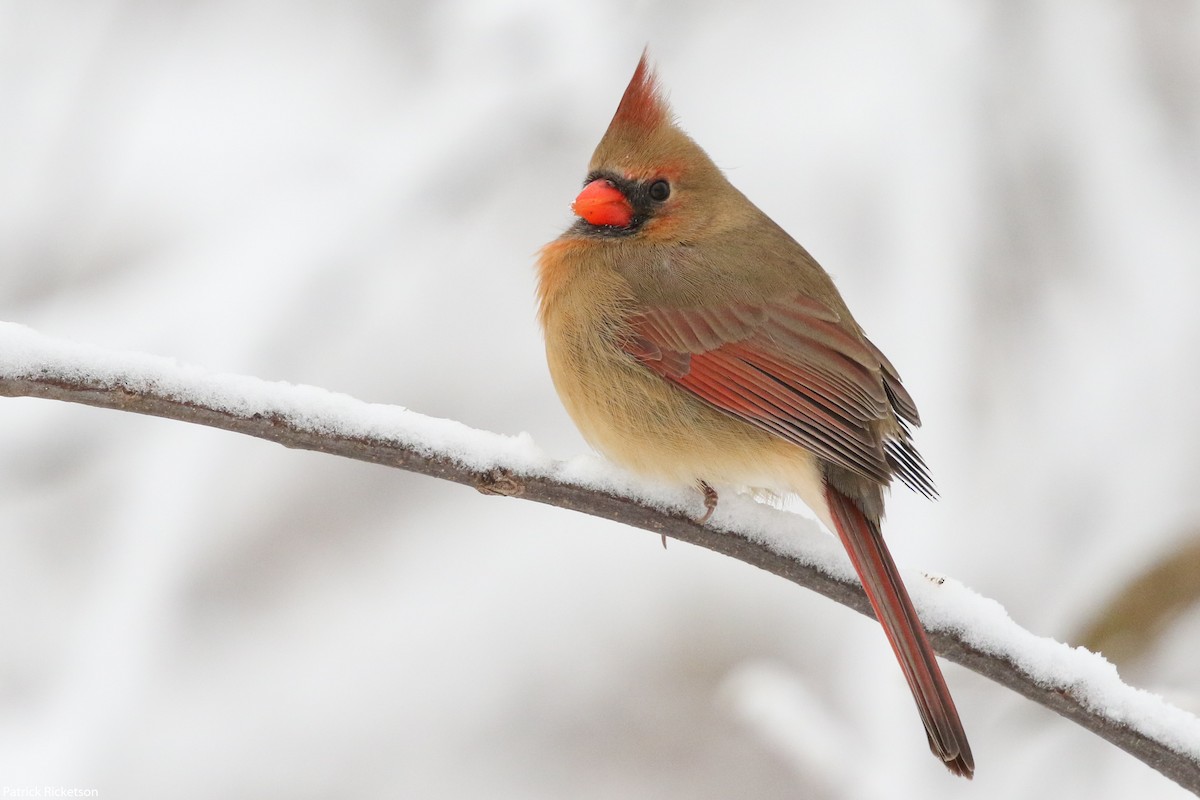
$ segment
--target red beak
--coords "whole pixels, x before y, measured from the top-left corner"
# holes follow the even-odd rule
[[[579,194],[572,205],[573,211],[592,225],[626,227],[631,223],[633,216],[633,208],[624,194],[609,181],[604,179],[598,179],[589,183]]]

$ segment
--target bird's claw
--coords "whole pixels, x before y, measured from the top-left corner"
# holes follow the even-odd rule
[[[696,523],[703,525],[711,518],[718,504],[718,492],[704,481],[699,481],[699,487],[703,493],[703,499],[705,510],[701,516],[693,518]],[[662,544],[665,550],[667,546],[667,538],[665,534],[661,534]]]
[[[718,501],[718,492],[704,481],[700,481],[699,486],[703,493],[705,512],[695,521],[699,524],[705,524],[711,518],[717,507]]]

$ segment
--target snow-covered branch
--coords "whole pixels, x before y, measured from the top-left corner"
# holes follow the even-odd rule
[[[700,495],[648,486],[593,457],[558,463],[541,452],[526,434],[513,437],[472,429],[456,422],[426,417],[396,406],[372,404],[320,389],[210,372],[154,356],[114,352],[44,337],[22,326],[0,322],[0,395],[51,399],[158,416],[233,431],[281,444],[399,468],[469,485],[485,493],[519,497],[611,519],[722,553],[787,579],[870,616],[869,605],[837,543],[806,520],[727,493],[711,522],[703,526],[693,520],[700,510]],[[1200,720],[1157,697],[1122,683],[1114,667],[1098,655],[1032,634],[1014,623],[998,603],[980,596],[952,580],[931,580],[910,572],[908,584],[938,653],[1063,715],[1128,752],[1193,792],[1200,793]]]

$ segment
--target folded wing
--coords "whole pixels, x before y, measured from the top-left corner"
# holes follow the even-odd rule
[[[798,294],[760,305],[733,305],[716,308],[649,308],[638,314],[625,349],[652,370],[718,408],[803,447],[822,458],[885,485],[894,475],[929,497],[936,493],[924,462],[911,443],[907,424],[920,425],[917,410],[894,368],[868,340],[846,329],[834,311],[807,297]]]

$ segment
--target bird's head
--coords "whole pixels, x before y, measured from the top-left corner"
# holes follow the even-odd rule
[[[571,207],[579,219],[574,230],[598,237],[636,237],[655,242],[685,241],[700,234],[712,222],[715,212],[730,190],[736,193],[706,153],[676,125],[644,52],[612,120],[592,157],[584,187]]]

